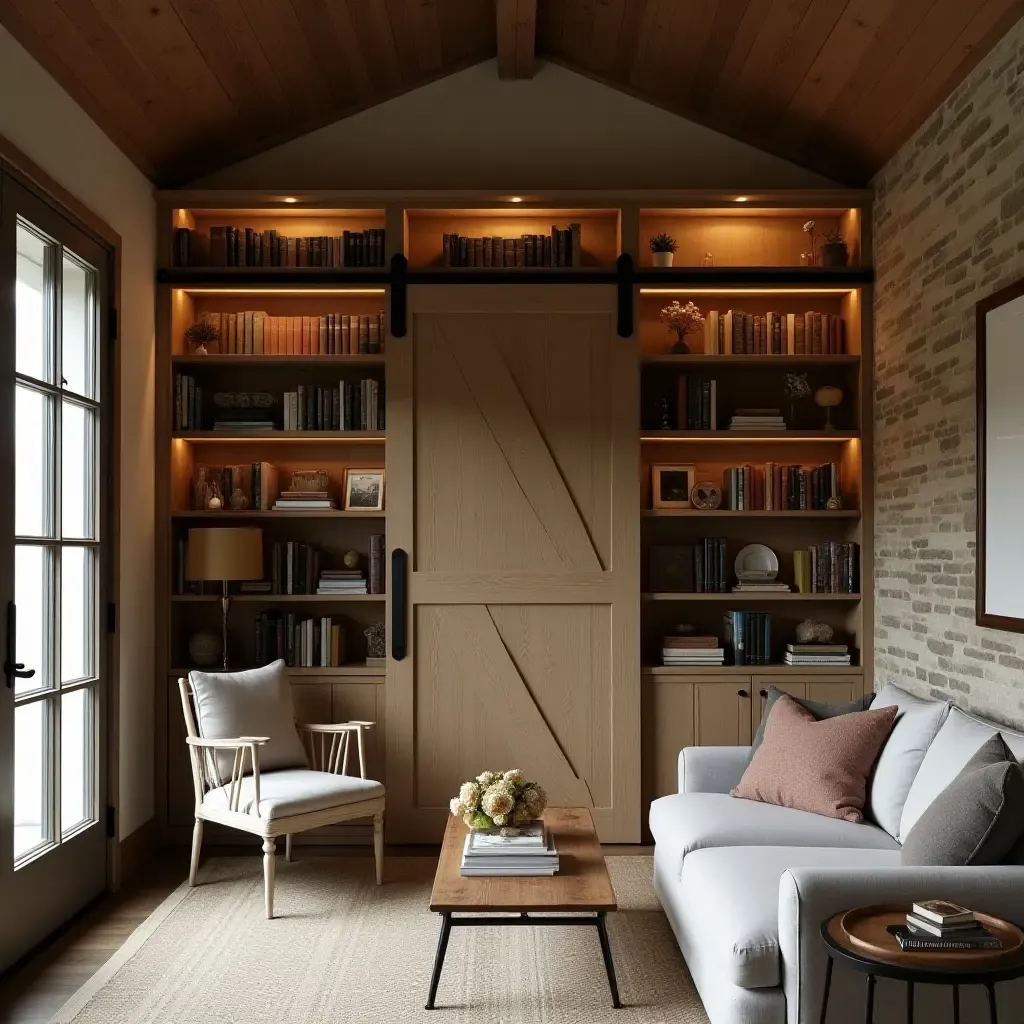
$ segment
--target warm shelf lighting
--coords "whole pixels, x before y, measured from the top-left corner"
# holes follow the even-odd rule
[[[743,203],[748,201],[750,197],[743,195],[745,196],[737,196],[734,201],[739,203]]]
[[[524,201],[522,196],[509,196],[509,202],[516,203],[520,203]]]
[[[846,295],[855,294],[855,290],[847,287],[842,288],[776,287],[751,287],[737,286],[712,288],[700,286],[692,286],[681,285],[675,288],[640,288],[640,295],[677,295],[681,293],[696,295]]]
[[[816,434],[790,434],[783,433],[764,436],[753,436],[737,431],[724,431],[714,436],[704,434],[677,436],[640,435],[641,442],[656,443],[682,443],[693,444],[716,443],[766,443],[770,444],[783,443],[811,443],[826,442],[836,444],[847,444],[859,439],[845,436],[841,432]]]
[[[282,202],[293,204],[299,201],[297,197],[293,196],[284,196]]]
[[[185,294],[221,295],[233,295],[258,294],[267,297],[286,295],[313,295],[328,296],[332,295],[375,296],[384,296],[386,293],[384,288],[280,288],[271,285],[263,287],[221,287],[187,286],[174,290]]]

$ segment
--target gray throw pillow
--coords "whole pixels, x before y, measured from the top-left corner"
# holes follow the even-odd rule
[[[1024,770],[1017,763],[1002,737],[997,734],[983,743],[952,782],[925,809],[907,835],[902,848],[901,859],[904,865],[931,866],[995,865],[1007,862],[1008,856],[1024,831]]]
[[[819,721],[850,713],[868,710],[874,698],[874,693],[868,693],[849,703],[835,705],[799,698],[793,698],[802,707],[808,711]],[[763,741],[765,730],[769,715],[775,703],[785,692],[774,686],[769,686],[765,706],[761,721],[752,742],[747,763],[749,764],[754,754]]]

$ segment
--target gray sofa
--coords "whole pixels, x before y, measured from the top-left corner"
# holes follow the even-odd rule
[[[819,1024],[826,957],[820,937],[820,922],[838,911],[869,904],[941,897],[1024,924],[1024,866],[974,867],[902,867],[899,843],[929,803],[952,781],[980,745],[998,730],[1018,759],[1024,759],[1024,735],[978,719],[948,704],[923,700],[890,685],[877,695],[872,708],[898,704],[901,712],[870,779],[866,820],[858,824],[728,796],[747,764],[749,747],[697,747],[684,749],[679,756],[679,792],[652,802],[649,824],[655,841],[654,884],[712,1024]],[[827,1024],[864,1021],[865,977],[836,966]],[[917,986],[915,1020],[943,1022],[952,1020],[950,989],[944,986]],[[905,1021],[905,989],[901,982],[878,981],[875,1022]],[[1006,1020],[1024,1019],[1024,981],[998,986],[998,1001]],[[961,1020],[988,1020],[984,990],[974,986],[961,990]]]

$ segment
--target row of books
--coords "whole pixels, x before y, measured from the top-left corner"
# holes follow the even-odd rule
[[[771,615],[764,612],[756,612],[729,610],[724,615],[724,635],[726,648],[731,651],[731,660],[733,665],[767,665],[771,663]]]
[[[1003,947],[1002,939],[983,925],[972,910],[946,900],[927,900],[913,903],[904,925],[889,925],[888,929],[903,951],[928,952],[945,952],[957,950],[997,950]]]
[[[553,836],[539,821],[516,829],[517,835],[504,835],[494,832],[471,831],[465,838],[460,870],[461,876],[552,876],[559,870],[559,857]]]
[[[662,665],[675,667],[692,666],[724,666],[725,650],[721,646],[717,637],[707,635],[688,634],[667,636],[662,639]]]
[[[677,383],[677,397],[676,412],[677,430],[716,430],[718,421],[717,412],[717,380],[698,380],[692,375],[680,374]]]
[[[384,310],[376,314],[353,314],[333,313],[318,315],[274,316],[260,310],[247,310],[238,312],[202,313],[201,318],[209,320],[218,328],[220,336],[219,349],[220,354],[245,355],[325,355],[378,354],[384,351],[385,332]]]
[[[852,664],[851,654],[848,645],[844,644],[822,643],[794,644],[787,644],[784,656],[784,664],[792,666],[848,666]]]
[[[811,545],[806,549],[797,550],[793,552],[794,579],[799,593],[853,594],[858,592],[858,543],[828,541],[820,544]]]
[[[762,315],[731,309],[725,312],[712,310],[706,315],[703,334],[704,354],[842,354],[845,350],[845,322],[841,316],[826,312],[808,311],[802,314],[770,312]]]
[[[321,553],[314,545],[296,541],[274,542],[271,551],[271,567],[270,592],[276,594],[305,594],[340,593],[348,587],[336,587],[333,581],[345,581],[354,578],[346,574],[352,570],[321,570]],[[367,559],[368,571],[368,583],[364,580],[367,589],[362,592],[373,594],[384,594],[383,560],[384,556],[384,535],[373,535],[370,539],[370,551]]]
[[[288,236],[273,230],[259,231],[254,228],[216,225],[210,227],[208,232],[186,228],[175,228],[173,240],[174,266],[255,267],[383,267],[385,263],[385,231],[382,227],[358,231],[344,231],[341,235]]]
[[[827,463],[812,468],[768,462],[761,465],[748,464],[726,468],[723,473],[725,508],[735,511],[772,511],[827,510],[829,498],[841,498],[840,472],[838,463]]]
[[[174,408],[173,419],[175,431],[192,431],[201,429],[202,417],[202,389],[196,382],[195,378],[189,374],[176,373],[174,381]]]
[[[385,430],[385,405],[382,384],[374,379],[368,378],[355,382],[340,381],[337,387],[329,388],[299,385],[296,391],[285,392],[283,396],[283,427],[284,431],[313,430]]]
[[[725,593],[727,588],[726,557],[726,542],[724,538],[704,538],[687,545],[653,546],[649,549],[649,587],[655,592],[713,593]]]
[[[346,650],[344,628],[330,616],[300,619],[294,614],[270,610],[254,615],[254,656],[256,665],[264,665],[282,658],[289,667],[338,667],[345,663]]]
[[[553,225],[549,235],[526,234],[513,238],[498,236],[469,237],[445,232],[442,236],[442,262],[445,267],[507,268],[512,267],[578,267],[581,263],[581,224],[573,223],[562,229]]]
[[[209,508],[209,499],[215,496],[221,499],[223,508],[230,508],[232,496],[240,495],[243,500],[238,510],[266,511],[271,509],[278,492],[278,471],[273,464],[265,462],[218,466],[204,464],[196,467],[193,473],[191,490],[193,510],[205,510]]]

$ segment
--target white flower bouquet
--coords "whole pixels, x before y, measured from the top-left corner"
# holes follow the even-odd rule
[[[505,772],[486,771],[461,785],[459,795],[450,801],[450,812],[471,828],[486,829],[525,825],[540,817],[547,804],[546,793],[537,783],[526,781],[521,770],[513,769]]]

